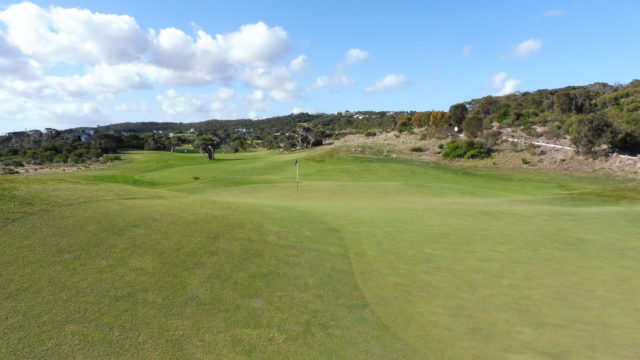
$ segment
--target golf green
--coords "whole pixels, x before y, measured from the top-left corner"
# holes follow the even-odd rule
[[[631,181],[520,170],[473,169],[411,161],[358,157],[323,148],[301,153],[258,152],[216,156],[219,160],[205,161],[201,155],[133,151],[112,167],[61,174],[0,177],[0,358],[273,359],[632,359],[640,358],[640,187]],[[301,182],[297,192],[294,159],[299,159]]]

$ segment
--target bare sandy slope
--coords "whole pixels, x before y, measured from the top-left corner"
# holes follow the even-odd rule
[[[576,154],[573,150],[543,145],[535,145],[541,143],[558,146],[571,147],[570,139],[549,140],[531,137],[517,130],[511,129],[501,129],[499,133],[499,140],[494,147],[495,151],[490,159],[478,160],[460,160],[450,161],[441,159],[439,145],[447,143],[452,138],[438,139],[423,136],[424,131],[419,130],[414,134],[393,132],[383,133],[373,137],[366,137],[360,134],[347,136],[334,142],[330,145],[345,151],[370,156],[413,159],[435,162],[453,163],[460,166],[512,168],[537,168],[562,172],[606,175],[619,177],[640,179],[640,159],[615,155],[593,159]],[[415,147],[421,147],[423,151],[415,151]]]

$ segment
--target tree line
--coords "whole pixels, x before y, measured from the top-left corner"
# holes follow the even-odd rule
[[[496,123],[499,128],[519,128],[528,135],[553,139],[569,136],[580,153],[596,157],[608,151],[637,155],[640,151],[640,79],[624,85],[611,85],[604,83],[519,93],[503,96],[489,96],[452,105],[447,111],[404,111],[394,112],[376,111],[340,112],[333,114],[314,114],[302,113],[257,120],[211,120],[193,123],[148,122],[114,124],[92,128],[80,128],[64,130],[47,129],[43,132],[37,131],[12,133],[0,137],[0,161],[18,160],[30,163],[65,162],[75,163],[98,159],[103,155],[129,149],[173,151],[176,147],[188,145],[210,158],[220,149],[230,152],[243,151],[258,147],[291,151],[320,145],[327,139],[354,133],[374,134],[378,131],[411,131],[416,128],[425,128],[434,136],[446,137],[456,132],[463,132],[466,138],[491,140]],[[87,141],[67,135],[84,131],[98,132]],[[472,147],[476,150],[479,142],[475,142]]]
[[[491,130],[497,123],[497,128],[519,128],[529,136],[556,139],[568,136],[580,154],[596,157],[610,151],[633,155],[640,153],[640,80],[635,80],[625,85],[611,85],[603,83],[597,83],[585,86],[574,86],[558,89],[519,93],[503,96],[489,96],[453,105],[446,111],[430,111],[406,114],[397,122],[397,130],[408,131],[414,128],[426,128],[435,135],[447,135],[456,131],[464,133],[465,137],[472,138],[492,136]]]

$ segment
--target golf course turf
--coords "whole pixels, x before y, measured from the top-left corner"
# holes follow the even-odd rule
[[[131,152],[112,167],[61,174],[0,177],[0,359],[11,358],[270,359],[639,359],[640,355],[640,201],[637,184],[626,180],[515,170],[472,169],[413,161],[358,157],[323,148],[301,153],[261,152],[217,155],[217,161],[205,161],[201,155],[158,152]],[[294,161],[300,159],[301,184],[296,192]]]

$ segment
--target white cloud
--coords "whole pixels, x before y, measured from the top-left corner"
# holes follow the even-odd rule
[[[228,34],[224,36],[217,34],[216,39],[223,44],[229,44],[229,56],[230,62],[235,63],[264,65],[272,62],[278,59],[285,54],[289,47],[287,31],[280,27],[270,27],[261,21],[257,23],[245,25],[241,27],[239,31]]]
[[[505,58],[509,58],[513,57],[518,58],[527,58],[532,55],[540,52],[542,47],[542,40],[535,38],[531,38],[524,41],[512,47],[512,52],[504,56]]]
[[[199,96],[190,94],[180,95],[175,89],[170,89],[156,97],[159,102],[163,112],[170,116],[201,113],[206,112],[206,107],[208,100],[206,96]]]
[[[544,12],[543,16],[546,17],[551,17],[564,15],[565,11],[561,9],[552,9]]]
[[[389,74],[383,78],[376,81],[374,85],[365,88],[364,91],[367,93],[379,93],[398,90],[403,87],[407,85],[408,81],[403,75]]]
[[[34,100],[70,100],[88,98],[102,99],[111,98],[117,94],[128,90],[150,88],[150,84],[146,82],[135,66],[126,64],[110,66],[103,63],[90,68],[83,75],[59,76],[45,76],[38,79],[29,81],[17,80],[0,80],[0,97],[21,97]]]
[[[261,115],[270,110],[266,92],[262,90],[255,90],[246,95],[238,95],[233,89],[222,87],[212,93],[202,94],[180,93],[174,89],[170,89],[161,94],[156,97],[162,110],[168,119],[184,121],[194,119],[212,118],[217,119],[242,118],[259,118]]]
[[[128,90],[150,88],[151,86],[145,80],[136,68],[127,64],[111,66],[104,64],[100,64],[91,68],[84,75],[76,75],[64,77],[56,77],[50,76],[44,78],[43,82],[45,86],[49,86],[58,90],[66,97],[74,99],[78,98],[91,97],[100,98],[107,97],[111,97],[120,92]]]
[[[287,64],[284,60],[290,48],[289,36],[282,27],[268,25],[262,22],[240,26],[236,31],[212,35],[196,27],[192,35],[173,27],[143,30],[132,16],[104,14],[80,8],[44,7],[28,2],[23,2],[0,8],[0,99],[28,107],[25,111],[16,113],[18,118],[49,119],[69,108],[56,106],[80,99],[97,100],[112,98],[123,92],[151,87],[157,84],[173,86],[224,86],[213,94],[193,95],[189,93],[165,92],[157,97],[162,111],[171,116],[190,113],[238,117],[251,113],[257,117],[269,110],[269,101],[288,103],[300,99],[300,87],[294,75],[304,72],[308,65],[308,56],[300,55]],[[76,107],[77,119],[93,114],[100,118],[107,118],[105,111],[85,111],[86,107]],[[130,105],[111,108],[112,112],[151,111],[140,106]],[[231,88],[240,82],[254,92],[246,96],[237,95]],[[352,52],[353,61],[360,61],[368,57],[367,52]],[[3,111],[17,108],[13,105],[3,107]],[[44,108],[51,108],[46,115]]]
[[[279,27],[269,27],[260,21],[259,23],[242,26],[239,31],[213,37],[202,31],[198,31],[198,38],[195,40],[177,29],[170,30],[164,29],[159,33],[154,50],[153,60],[157,65],[146,66],[145,73],[151,78],[163,83],[178,86],[202,86],[218,82],[229,83],[238,79],[253,88],[270,91],[272,98],[280,102],[291,102],[298,98],[299,87],[292,75],[290,69],[276,64],[276,60],[283,57],[289,46],[287,32]],[[299,66],[306,61],[306,57],[297,59],[293,66]]]
[[[0,102],[0,131],[9,131],[49,127],[53,127],[62,129],[86,125],[104,124],[110,122],[110,116],[94,103],[46,103],[38,102],[26,99],[15,99],[12,101],[4,103]]]
[[[114,15],[95,13],[84,9],[52,7],[45,9],[29,2],[23,2],[8,7],[0,13],[0,20],[6,24],[7,30],[7,39],[24,53],[31,56],[36,60],[42,63],[63,62],[74,64],[85,62],[104,62],[112,64],[122,63],[137,60],[147,50],[148,44],[147,36],[141,30],[133,18],[126,15]]]
[[[188,70],[219,75],[214,78],[223,78],[231,72],[234,66],[242,65],[251,66],[266,66],[273,63],[284,55],[289,48],[287,32],[281,27],[270,27],[262,22],[242,26],[238,31],[222,35],[218,34],[214,37],[202,30],[198,30],[196,40],[177,28],[162,29],[157,35],[153,32],[152,62],[161,67],[173,70],[183,71]]]
[[[193,94],[189,93],[183,94],[179,94],[175,89],[170,89],[161,94],[156,97],[160,104],[162,111],[171,118],[190,115],[207,116],[215,116],[221,114],[229,108],[224,103],[235,95],[235,90],[228,88],[219,88],[216,92],[208,94]]]
[[[496,74],[492,78],[490,88],[496,91],[495,95],[498,96],[508,95],[517,91],[521,81],[511,77],[505,72],[501,72]]]
[[[215,93],[215,98],[219,99],[220,100],[226,100],[231,98],[235,95],[235,91],[233,89],[225,87],[223,87],[218,89]]]
[[[317,77],[314,83],[307,89],[310,91],[317,89],[340,85],[347,87],[355,83],[355,80],[349,76],[350,65],[353,65],[365,61],[369,58],[369,53],[360,49],[352,48],[347,51],[345,57],[345,61],[337,65],[336,69],[332,75],[325,75]]]
[[[303,72],[307,69],[308,65],[308,57],[305,55],[300,55],[291,61],[289,65],[289,70],[293,72]]]
[[[7,41],[0,40],[0,48],[18,50],[44,64],[55,63],[86,64],[99,63],[103,72],[109,71],[107,65],[128,65],[127,77],[134,73],[160,83],[176,86],[201,86],[217,83],[227,83],[237,80],[245,81],[250,86],[258,81],[254,77],[242,78],[248,73],[277,73],[279,78],[287,77],[281,87],[273,84],[267,88],[274,93],[274,98],[289,101],[294,98],[292,80],[289,69],[277,65],[277,61],[283,57],[289,48],[288,33],[281,27],[270,27],[262,22],[244,25],[234,32],[213,36],[199,29],[195,38],[176,28],[165,28],[158,31],[153,30],[143,33],[134,18],[124,15],[101,14],[82,9],[53,7],[42,8],[27,1],[7,8],[0,12],[0,22],[4,22],[7,28]],[[0,60],[0,69],[15,70],[16,65],[26,67],[29,63],[13,60],[9,65],[3,56]],[[295,68],[301,69],[307,59],[304,55],[291,64]],[[69,81],[76,82],[90,82],[91,73],[86,73],[81,80],[79,75]],[[2,54],[11,54],[8,50]]]
[[[311,89],[316,89],[328,87],[336,85],[349,86],[355,82],[354,79],[347,75],[344,70],[338,70],[331,76],[319,76],[311,86]]]
[[[268,91],[272,98],[279,102],[291,102],[299,99],[299,87],[297,83],[286,68],[282,67],[273,67],[269,68],[248,68],[239,76],[253,88]]]
[[[248,109],[247,117],[254,119],[259,118],[261,114],[262,114],[270,110],[270,108],[263,90],[256,90],[250,94],[240,98],[240,104],[243,109]]]
[[[368,60],[370,56],[368,52],[357,48],[352,48],[347,51],[346,56],[346,62],[350,64],[354,64],[362,62]]]
[[[463,55],[466,57],[470,57],[472,54],[472,47],[470,46],[465,46],[463,49]]]
[[[26,80],[33,79],[41,76],[41,70],[39,64],[36,62],[27,58],[18,48],[8,42],[2,33],[0,31],[0,76],[3,78],[19,79]]]

